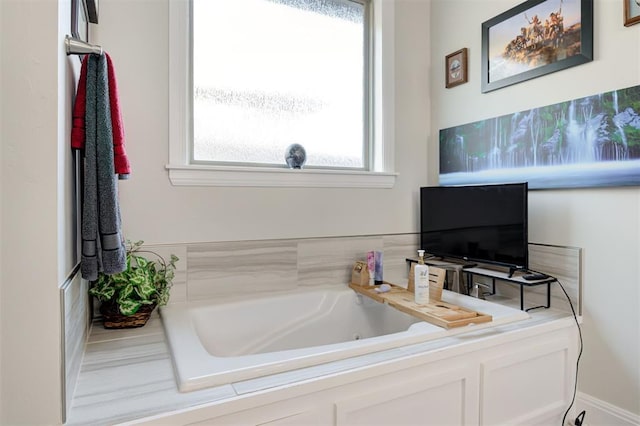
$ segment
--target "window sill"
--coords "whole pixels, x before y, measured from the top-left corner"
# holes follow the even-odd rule
[[[348,170],[301,169],[297,170],[291,169],[249,167],[215,166],[193,165],[183,166],[167,165],[170,181],[175,186],[210,186],[233,187],[287,187],[310,188],[361,188],[388,189],[394,186],[397,173],[356,171]]]

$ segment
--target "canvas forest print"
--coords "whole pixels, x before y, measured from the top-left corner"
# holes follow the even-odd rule
[[[496,183],[529,181],[529,189],[595,187],[640,185],[640,86],[627,88],[524,111],[441,130],[440,135],[440,185],[452,185]]]

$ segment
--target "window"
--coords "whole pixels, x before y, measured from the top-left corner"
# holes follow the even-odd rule
[[[320,166],[368,169],[366,116],[368,111],[366,46],[367,22],[365,4],[353,1],[328,0],[193,0],[193,60],[194,114],[193,161],[261,163],[283,167],[285,148],[293,143],[301,143],[307,151],[306,167]]]
[[[393,82],[391,73],[386,85],[381,77],[383,69],[392,70],[392,37],[381,38],[384,21],[388,21],[386,33],[392,34],[393,2],[388,0],[180,0],[170,2],[170,141],[169,176],[174,185],[368,187],[391,187],[395,178],[392,167],[393,115]],[[292,143],[301,143],[308,153],[305,168],[292,174],[284,162],[285,148]],[[388,64],[384,65],[384,45]]]

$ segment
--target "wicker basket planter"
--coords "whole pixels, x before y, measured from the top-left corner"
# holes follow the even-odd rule
[[[121,314],[116,303],[103,302],[100,307],[100,311],[103,317],[103,325],[105,329],[117,329],[143,327],[146,324],[157,304],[142,305],[136,313],[130,316],[126,316]]]
[[[141,327],[145,325],[156,306],[165,306],[169,300],[169,294],[176,267],[175,263],[179,260],[175,255],[171,254],[168,262],[157,252],[142,249],[143,241],[132,242],[127,240],[125,269],[120,272],[111,274],[99,272],[96,280],[89,285],[88,293],[102,303],[100,309],[103,319],[104,328],[115,329]],[[155,258],[148,259],[145,254],[152,254]]]

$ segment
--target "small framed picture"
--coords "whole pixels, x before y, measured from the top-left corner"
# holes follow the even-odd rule
[[[463,48],[446,56],[445,62],[446,82],[445,87],[449,88],[468,82],[467,61],[467,48]]]
[[[630,26],[636,24],[640,22],[640,0],[624,0],[624,26]]]

